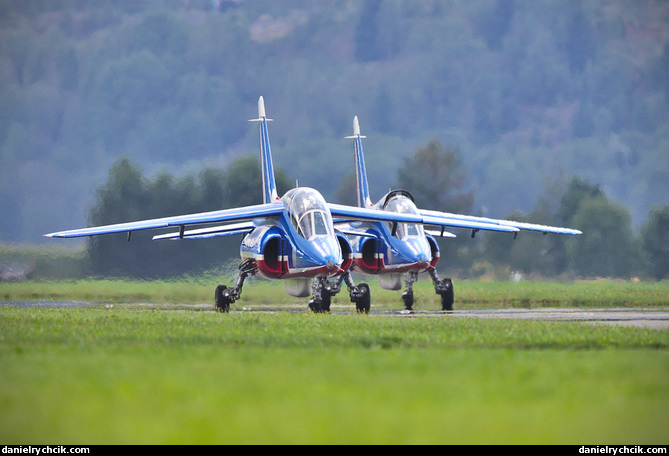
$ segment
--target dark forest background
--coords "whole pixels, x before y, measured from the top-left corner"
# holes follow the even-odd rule
[[[250,172],[257,163],[257,130],[246,121],[257,116],[257,97],[265,97],[275,165],[283,171],[283,185],[315,186],[329,201],[349,203],[355,198],[350,184],[353,168],[352,145],[343,137],[351,134],[354,114],[360,118],[372,197],[379,198],[391,187],[406,186],[422,206],[488,216],[567,224],[584,229],[584,236],[571,239],[525,236],[506,246],[507,239],[487,235],[473,241],[464,233],[457,242],[443,246],[458,267],[473,269],[504,264],[515,270],[612,276],[645,274],[660,278],[668,272],[659,265],[668,254],[669,180],[669,3],[657,0],[481,0],[241,1],[181,0],[0,0],[0,244],[33,244],[46,242],[41,234],[104,220],[120,221],[243,204],[233,191],[261,185]],[[111,212],[111,193],[121,194],[111,183],[124,172],[137,191]],[[424,189],[428,171],[443,167]],[[250,177],[236,181],[225,176],[243,176],[242,168]]]

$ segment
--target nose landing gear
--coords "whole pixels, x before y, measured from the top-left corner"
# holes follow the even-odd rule
[[[433,281],[436,294],[440,295],[441,300],[442,310],[447,311],[453,311],[454,296],[453,283],[450,278],[440,279],[435,269],[431,267],[428,271]],[[408,272],[405,276],[406,289],[401,296],[406,310],[412,310],[414,302],[414,298],[413,283],[417,280],[418,272]]]
[[[346,272],[345,274],[331,282],[325,277],[318,277],[314,279],[312,285],[313,297],[309,302],[309,307],[314,313],[330,312],[331,297],[335,295],[340,291],[342,282],[345,282],[348,288],[351,302],[356,303],[356,310],[360,313],[369,313],[371,305],[371,296],[369,287],[366,283],[362,283],[356,286],[351,276],[350,272]]]

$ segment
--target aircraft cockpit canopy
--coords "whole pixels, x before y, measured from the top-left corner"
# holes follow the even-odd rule
[[[325,200],[320,193],[310,188],[304,187],[294,189],[285,194],[282,199],[287,207],[291,222],[299,234],[303,237],[308,240],[318,236],[332,236],[334,232],[333,221]]]
[[[384,203],[384,210],[404,214],[411,214],[418,215],[419,212],[410,196],[407,197],[408,194],[400,191],[388,196]],[[424,236],[423,226],[419,224],[398,223],[396,228],[394,230],[394,235],[400,239],[405,239],[409,237]]]

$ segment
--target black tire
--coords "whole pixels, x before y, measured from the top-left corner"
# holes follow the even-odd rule
[[[309,301],[309,308],[315,313],[324,313],[330,311],[331,297],[330,293],[324,290],[321,293],[321,300],[317,300],[313,298]]]
[[[404,292],[402,295],[402,299],[406,310],[412,310],[412,309],[414,302],[414,296],[413,292]]]
[[[230,300],[224,293],[227,288],[225,285],[217,285],[215,293],[215,307],[217,311],[222,312],[229,312],[230,308]]]
[[[322,298],[320,305],[320,311],[323,312],[330,312],[331,300],[331,296],[332,296],[327,290],[323,290],[321,294]]]
[[[451,279],[444,279],[443,282],[447,287],[447,289],[441,293],[440,292],[442,306],[442,310],[447,311],[452,311],[454,302],[454,293],[453,284]]]
[[[371,306],[371,295],[369,287],[367,283],[362,283],[357,287],[363,291],[361,298],[356,302],[356,309],[358,313],[369,313]]]

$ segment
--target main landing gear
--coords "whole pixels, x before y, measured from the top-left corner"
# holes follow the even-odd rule
[[[230,308],[230,304],[234,303],[241,295],[244,280],[250,275],[254,275],[257,271],[257,265],[250,259],[246,259],[240,264],[238,277],[236,283],[232,288],[228,288],[224,285],[217,285],[215,293],[215,307],[218,312],[228,312]]]
[[[356,310],[360,313],[369,313],[371,305],[371,297],[369,287],[366,283],[362,283],[356,286],[353,281],[350,272],[347,272],[332,283],[325,277],[315,277],[312,283],[313,298],[309,302],[309,307],[314,313],[330,312],[331,297],[340,291],[342,282],[346,282],[349,292],[351,302],[356,303]]]
[[[428,270],[434,284],[436,294],[440,295],[442,307],[442,310],[447,311],[453,311],[454,295],[452,280],[448,278],[440,280],[434,267]],[[412,310],[414,302],[413,284],[417,279],[419,273],[411,271],[407,273],[405,276],[406,291],[402,293],[402,298],[404,305],[407,310]]]

